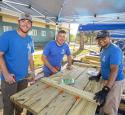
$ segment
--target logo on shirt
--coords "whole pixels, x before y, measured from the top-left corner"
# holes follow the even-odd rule
[[[63,49],[62,48],[61,54],[65,54],[65,50]]]
[[[102,62],[105,62],[105,56],[102,57]]]
[[[27,44],[28,54],[28,59],[30,59],[31,51],[31,47],[29,43]]]

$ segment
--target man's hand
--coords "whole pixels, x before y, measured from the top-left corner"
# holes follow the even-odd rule
[[[5,81],[10,84],[12,84],[16,82],[15,75],[13,74],[7,74],[9,75],[5,77]]]
[[[106,99],[108,92],[109,94],[110,88],[106,86],[104,86],[102,90],[96,93],[95,94],[94,101],[95,99],[97,103],[98,101],[101,107],[104,106]]]
[[[30,73],[30,77],[28,79],[29,82],[35,82],[35,72],[34,71]]]
[[[89,77],[89,80],[95,80],[97,83],[100,79],[101,78],[97,75],[98,76],[93,76]]]
[[[57,73],[59,70],[59,68],[57,67],[52,67],[51,70],[53,74]]]

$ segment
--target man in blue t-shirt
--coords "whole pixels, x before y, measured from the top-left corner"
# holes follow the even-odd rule
[[[67,44],[66,42],[65,44],[66,38],[66,32],[64,30],[60,30],[57,35],[56,40],[53,40],[48,43],[45,47],[43,51],[42,61],[44,62],[44,76],[47,77],[58,72],[59,70],[60,72],[61,66],[61,65],[63,58],[66,53],[67,57],[68,64],[67,65],[67,69],[71,69],[71,64],[72,62],[70,50]]]
[[[98,75],[90,77],[90,80],[92,80],[96,79],[98,81],[101,76],[104,81],[104,86],[101,91],[97,92],[94,99],[98,102],[99,102],[101,107],[103,107],[103,111],[104,115],[117,115],[118,109],[120,103],[122,90],[123,88],[123,81],[124,77],[123,72],[123,55],[121,49],[116,45],[111,43],[110,39],[110,35],[108,31],[101,31],[99,32],[98,33],[96,39],[98,41],[98,45],[101,46],[102,50],[100,54],[101,64],[101,69]]]
[[[21,90],[22,90],[27,87],[28,83],[29,82],[25,79],[28,75],[28,66],[30,65],[32,76],[33,77],[35,76],[34,71],[34,65],[33,56],[32,54],[34,51],[33,45],[31,37],[27,35],[28,31],[31,29],[32,25],[32,19],[30,15],[28,14],[21,14],[18,21],[19,26],[18,30],[14,30],[5,32],[0,37],[0,66],[2,74],[1,79],[1,86],[3,97],[3,103],[4,105],[3,110],[3,114],[6,115],[14,115],[14,108],[15,110],[15,115],[19,115],[22,113],[22,109],[17,106],[17,105],[15,106],[10,100],[10,96]]]

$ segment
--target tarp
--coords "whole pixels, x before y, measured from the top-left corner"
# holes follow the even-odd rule
[[[125,22],[125,0],[0,0],[0,8],[3,9],[9,9],[18,12],[18,14],[23,12],[28,13],[29,13],[34,17],[35,17],[46,20],[48,22],[54,22],[59,23],[63,22],[74,23],[89,23],[98,22],[96,23],[105,22]]]
[[[125,35],[115,34],[111,34],[111,38],[116,39],[125,39]]]
[[[78,31],[91,31],[104,30],[112,30],[125,29],[125,23],[121,23],[117,24],[91,24],[81,25],[78,27]]]

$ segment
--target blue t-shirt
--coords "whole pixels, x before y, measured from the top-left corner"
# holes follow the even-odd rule
[[[53,40],[49,42],[46,46],[43,51],[43,56],[44,54],[47,58],[50,64],[54,67],[56,67],[56,66],[60,68],[61,68],[61,64],[64,56],[66,54],[68,57],[71,53],[70,54],[70,50],[67,44],[65,42],[62,46],[58,46],[55,40]],[[49,71],[48,67],[44,66],[44,73],[48,73],[49,75],[52,74],[50,70]]]
[[[110,71],[110,66],[111,64],[116,65],[118,65],[118,73],[116,79],[117,81],[122,80],[124,79],[123,68],[123,55],[121,49],[117,46],[113,44],[110,44],[107,48],[103,49],[100,55],[101,57],[101,73],[102,77],[104,80],[108,80],[109,79]]]
[[[29,57],[34,51],[33,45],[31,37],[27,35],[25,38],[23,38],[18,34],[16,30],[11,30],[13,31],[4,32],[0,38],[0,52],[4,52],[4,57],[5,63],[9,72],[12,74],[14,74],[16,78],[16,82],[17,81],[21,80],[28,75],[29,58]],[[2,80],[4,80],[3,74],[2,76]]]

